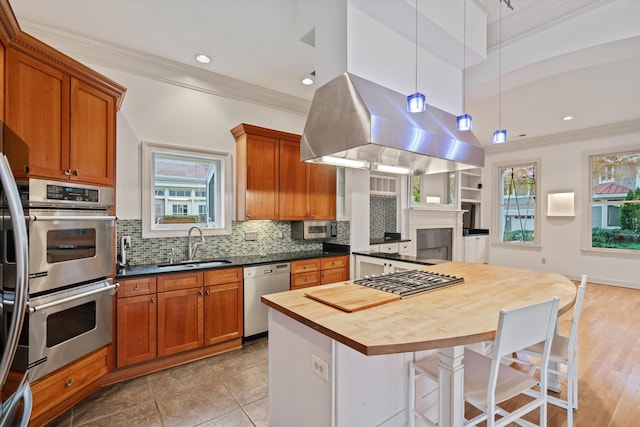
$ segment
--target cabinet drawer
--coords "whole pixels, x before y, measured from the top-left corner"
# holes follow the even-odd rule
[[[209,270],[204,272],[204,286],[211,285],[239,282],[242,281],[243,275],[241,268],[231,268],[229,269],[221,269]]]
[[[291,262],[290,266],[291,270],[291,274],[303,273],[312,271],[316,271],[320,269],[320,259],[317,258],[313,259],[308,259],[295,261]]]
[[[107,348],[105,347],[92,354],[61,369],[40,380],[35,382],[31,385],[33,396],[33,408],[31,419],[34,419],[46,411],[52,408],[99,379],[107,373]]]
[[[321,259],[321,268],[322,270],[338,268],[347,267],[349,263],[349,256],[339,256],[337,257],[327,257]]]
[[[399,245],[399,253],[403,254],[406,253],[410,253],[411,249],[411,243],[409,242],[400,242]]]
[[[384,253],[398,253],[399,251],[399,244],[397,243],[390,243],[388,244],[380,244],[379,247],[379,252]]]
[[[310,286],[316,285],[320,284],[320,274],[319,270],[314,272],[303,273],[291,275],[291,280],[290,287],[292,290],[295,289]]]
[[[349,279],[348,274],[348,269],[345,267],[340,268],[325,270],[321,272],[321,284],[327,284],[345,281]]]
[[[144,277],[144,278],[120,280],[120,286],[117,292],[117,298],[123,298],[141,295],[147,295],[156,292],[156,277]]]
[[[161,292],[193,288],[202,287],[203,283],[203,272],[190,272],[188,273],[183,273],[169,274],[157,276],[157,291]]]

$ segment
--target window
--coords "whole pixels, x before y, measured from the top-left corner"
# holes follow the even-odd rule
[[[539,245],[536,234],[538,218],[538,207],[536,202],[537,180],[537,174],[538,166],[537,162],[525,162],[521,164],[498,166],[497,171],[497,196],[498,214],[495,218],[494,228],[498,229],[499,242],[532,246]]]
[[[231,154],[143,142],[142,158],[143,180],[143,237],[178,236],[185,236],[189,228],[196,225],[202,229],[205,234],[230,234],[233,209],[231,162]]]
[[[640,250],[640,151],[633,151],[614,153],[589,155],[591,220],[591,248],[612,252],[628,252]]]

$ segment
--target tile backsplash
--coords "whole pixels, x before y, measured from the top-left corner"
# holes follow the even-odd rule
[[[397,200],[395,196],[390,196],[370,195],[370,239],[373,240],[384,239],[384,232],[397,232]]]
[[[322,241],[312,241],[296,240],[291,238],[291,222],[285,221],[251,221],[241,222],[233,221],[231,235],[215,236],[205,236],[205,243],[199,247],[197,257],[202,259],[207,258],[219,258],[227,256],[259,255],[264,254],[301,251],[322,249]],[[121,236],[131,236],[131,247],[127,251],[127,259],[130,265],[156,264],[168,261],[171,249],[175,249],[175,261],[187,259],[187,229],[183,237],[151,238],[142,238],[142,220],[128,220],[118,219],[117,224],[117,242],[118,256],[120,252]],[[337,237],[325,241],[349,245],[350,221],[337,221]],[[245,235],[246,231],[258,231],[257,241],[245,241]]]

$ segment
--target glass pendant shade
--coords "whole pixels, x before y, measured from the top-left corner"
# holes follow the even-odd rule
[[[412,94],[407,97],[407,111],[413,113],[426,111],[426,100],[425,95],[419,92],[417,92]]]
[[[472,116],[468,114],[462,114],[464,115],[457,116],[457,129],[461,131],[468,131],[472,129]]]
[[[507,131],[505,130],[496,130],[493,135],[493,143],[495,144],[502,143],[506,142],[507,138]]]

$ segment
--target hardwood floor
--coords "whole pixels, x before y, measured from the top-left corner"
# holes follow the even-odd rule
[[[624,288],[588,283],[579,328],[579,362],[578,409],[574,414],[574,425],[580,426],[615,427],[628,427],[640,425],[640,290]],[[564,409],[548,404],[548,427],[567,427],[566,413]],[[573,312],[570,311],[561,316],[559,324],[561,334],[568,336]],[[524,417],[532,422],[539,423],[538,413],[536,410],[533,415]],[[561,397],[566,398],[566,385],[563,378]]]

